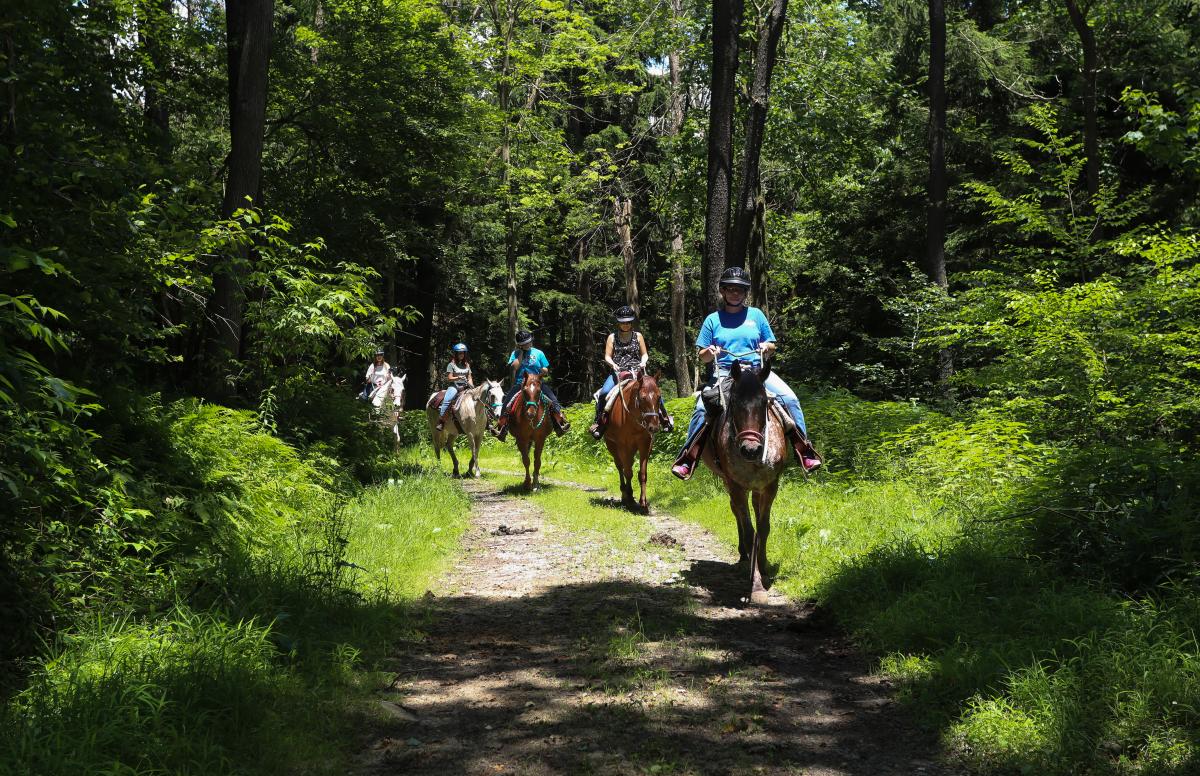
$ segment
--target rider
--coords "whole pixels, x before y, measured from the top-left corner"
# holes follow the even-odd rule
[[[516,347],[509,356],[508,363],[513,373],[513,383],[504,398],[502,414],[493,432],[498,439],[503,440],[507,434],[508,412],[513,398],[522,388],[527,375],[534,374],[545,376],[549,374],[549,363],[542,350],[532,347],[533,337],[528,331],[522,330],[516,333]],[[553,391],[547,384],[543,382],[541,391],[544,397],[549,400],[552,424],[557,434],[561,436],[569,430],[570,424],[562,413],[562,408]]]
[[[442,431],[452,404],[459,390],[474,387],[467,344],[459,342],[452,347],[452,359],[447,365],[444,371],[444,376],[447,386],[445,393],[439,408],[439,419],[436,425],[436,431]]]
[[[368,365],[364,378],[364,382],[368,387],[369,392],[367,397],[373,401],[390,381],[392,377],[391,368],[385,359],[385,351],[381,347],[375,350],[372,363]]]
[[[608,394],[617,383],[623,373],[631,372],[636,369],[644,370],[649,360],[647,347],[644,337],[633,328],[637,317],[634,310],[626,305],[616,310],[614,314],[618,330],[607,337],[605,347],[604,362],[612,369],[596,396],[595,419],[588,432],[597,440],[602,438],[607,420],[607,415],[604,411]],[[673,430],[672,421],[664,406],[660,397],[659,411],[666,431]]]
[[[765,315],[757,308],[745,305],[750,283],[747,273],[740,267],[729,267],[722,275],[718,286],[723,303],[705,319],[696,341],[699,359],[706,364],[717,363],[711,371],[708,386],[716,385],[719,378],[726,377],[735,360],[749,362],[757,368],[776,351],[776,338]],[[805,471],[812,471],[821,465],[821,459],[808,441],[804,417],[796,395],[775,371],[771,371],[764,384],[767,391],[775,395],[795,422],[797,433],[790,438],[793,451]],[[705,407],[703,399],[698,397],[685,442],[671,471],[685,481],[691,477],[707,436]]]

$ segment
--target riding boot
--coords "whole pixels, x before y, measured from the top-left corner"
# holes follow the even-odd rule
[[[507,427],[508,419],[507,415],[502,415],[497,421],[496,425],[493,429],[492,432],[499,441],[504,441],[508,431]]]
[[[444,430],[445,423],[452,411],[452,409],[448,407],[446,412],[441,414],[435,428],[440,432]]]
[[[598,440],[603,437],[605,427],[608,421],[607,413],[603,410],[603,405],[598,405],[593,424],[589,428],[589,432],[594,439]]]
[[[697,432],[695,438],[690,445],[683,450],[672,466],[671,472],[680,479],[685,481],[689,480],[694,472],[697,462],[700,457],[710,429],[710,424],[706,421]]]
[[[806,436],[797,428],[789,437],[793,452],[803,471],[807,474],[817,469],[823,464],[823,460]]]
[[[570,428],[570,424],[560,409],[553,409],[551,416],[553,426],[555,431],[558,436],[564,435]]]

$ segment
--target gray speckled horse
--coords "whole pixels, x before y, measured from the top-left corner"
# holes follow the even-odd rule
[[[503,398],[503,391],[500,382],[485,380],[479,385],[464,391],[452,418],[445,425],[443,431],[437,431],[436,426],[439,418],[438,407],[433,403],[438,393],[432,394],[427,402],[426,413],[435,452],[439,460],[443,447],[449,453],[453,463],[453,476],[459,477],[459,464],[453,448],[454,441],[462,434],[470,440],[471,456],[465,473],[476,478],[481,475],[478,460],[478,451],[488,424],[489,416],[498,416]]]

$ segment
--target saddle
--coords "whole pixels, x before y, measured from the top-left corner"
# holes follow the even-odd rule
[[[727,375],[719,378],[715,386],[707,386],[701,389],[701,399],[704,403],[706,412],[709,418],[715,418],[723,412],[728,405],[729,390],[732,384]],[[782,405],[778,399],[777,395],[768,390],[767,394],[769,411],[780,421],[786,434],[792,434],[798,430],[795,421]]]
[[[614,405],[618,399],[624,386],[634,381],[634,377],[624,377],[607,393],[604,408],[605,412],[611,412]],[[622,372],[623,375],[628,373]]]
[[[435,408],[440,407],[446,392],[446,388],[434,394],[431,398],[428,406]],[[459,387],[459,391],[452,402],[449,411],[456,413],[466,392],[462,387]]]

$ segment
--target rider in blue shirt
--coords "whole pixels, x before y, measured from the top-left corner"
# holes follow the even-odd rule
[[[751,283],[741,267],[730,267],[723,273],[719,285],[722,302],[719,308],[705,319],[696,341],[699,359],[703,362],[712,365],[708,386],[716,385],[718,379],[727,375],[736,359],[757,368],[776,351],[776,338],[764,314],[759,309],[744,304]],[[798,433],[791,441],[795,455],[807,473],[821,465],[821,459],[808,441],[805,420],[797,396],[773,369],[764,383],[765,390],[775,395],[795,422]],[[685,481],[690,478],[707,437],[706,410],[703,399],[698,397],[686,440],[671,472]]]
[[[549,363],[544,353],[539,349],[532,347],[533,337],[528,331],[517,331],[516,340],[516,347],[509,356],[508,363],[513,373],[513,383],[504,397],[502,414],[493,433],[502,441],[507,434],[508,412],[512,400],[522,388],[527,375],[534,374],[545,376],[549,374]],[[544,397],[549,401],[552,425],[557,434],[561,436],[569,430],[570,424],[563,415],[561,406],[550,386],[543,381],[541,390]]]

